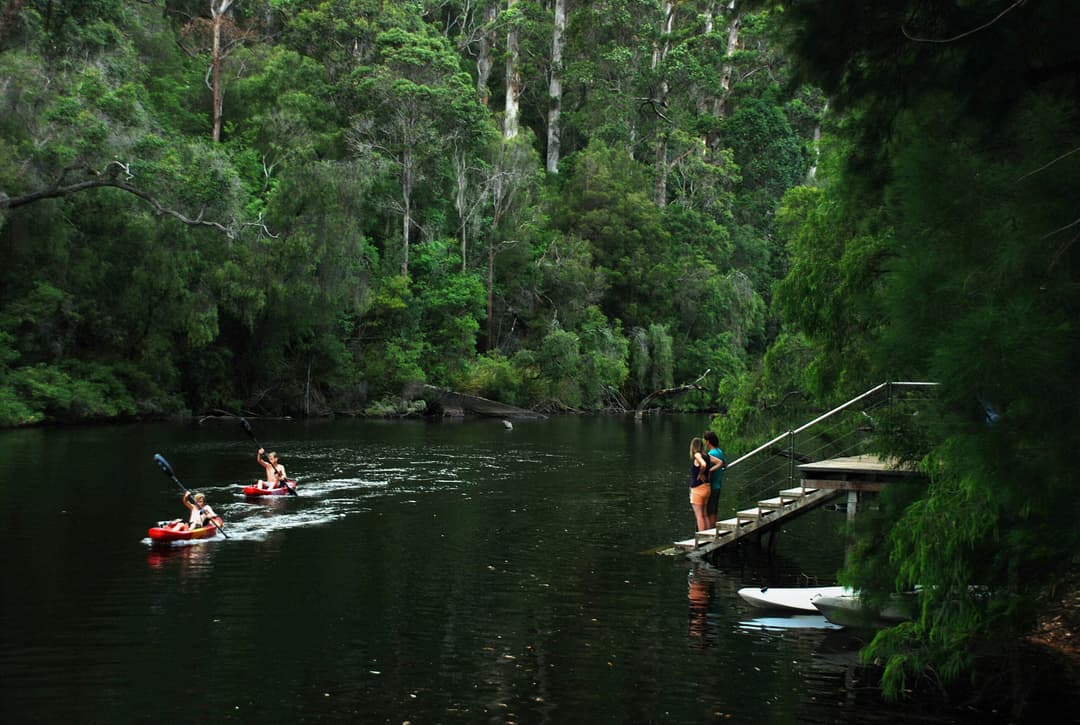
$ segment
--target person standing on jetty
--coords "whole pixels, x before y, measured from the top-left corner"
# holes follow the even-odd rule
[[[717,509],[720,491],[722,486],[726,460],[723,452],[719,446],[719,439],[714,431],[705,431],[703,437],[708,448],[706,455],[709,464],[708,473],[710,484],[710,491],[705,508],[705,529],[715,528],[717,517]]]
[[[689,484],[690,502],[696,521],[696,531],[701,531],[707,528],[705,514],[705,509],[710,493],[710,480],[708,476],[709,462],[702,437],[693,437],[690,446],[690,471]]]

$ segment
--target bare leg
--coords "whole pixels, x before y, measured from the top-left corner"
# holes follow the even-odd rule
[[[692,508],[695,516],[697,529],[695,531],[702,531],[708,528],[704,511],[704,504],[692,504]]]

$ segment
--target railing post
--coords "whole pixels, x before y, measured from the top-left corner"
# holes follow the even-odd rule
[[[788,432],[789,440],[789,480],[787,488],[792,488],[794,485],[795,450],[795,433],[789,430]]]

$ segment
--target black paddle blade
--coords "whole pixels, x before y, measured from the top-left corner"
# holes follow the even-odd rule
[[[241,416],[239,420],[243,428],[247,434],[253,441],[257,442],[255,437],[254,432],[252,427],[245,417]]]
[[[174,472],[169,464],[163,456],[159,454],[155,454],[153,458],[155,462],[163,472],[171,477],[174,476]]]

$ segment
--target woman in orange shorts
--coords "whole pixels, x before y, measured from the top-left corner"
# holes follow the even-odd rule
[[[696,531],[701,531],[706,529],[705,509],[710,493],[711,488],[708,473],[709,463],[705,451],[703,440],[696,436],[690,443],[690,457],[691,461],[689,485],[690,501],[696,520]]]

